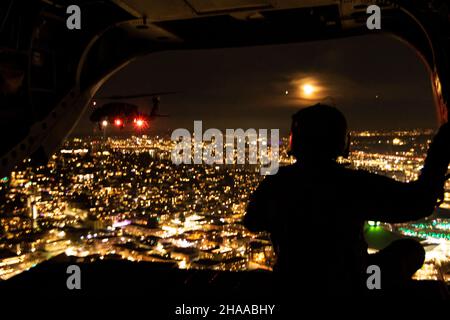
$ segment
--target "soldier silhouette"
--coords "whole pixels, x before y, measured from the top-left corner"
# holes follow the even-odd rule
[[[266,177],[251,196],[243,223],[250,231],[265,231],[269,233],[277,256],[277,261],[274,270],[283,289],[290,286],[307,290],[311,295],[328,293],[340,295],[352,294],[366,290],[367,266],[374,264],[380,266],[382,289],[401,288],[410,281],[411,277],[424,263],[425,251],[418,241],[410,239],[397,240],[375,254],[369,255],[363,233],[364,221],[371,220],[392,223],[407,222],[430,216],[443,193],[450,157],[450,128],[448,124],[442,126],[430,146],[425,163],[418,180],[408,183],[403,183],[387,177],[360,170],[353,170],[335,162],[339,156],[345,156],[349,148],[349,138],[346,119],[338,109],[321,103],[298,111],[293,115],[290,140],[290,152],[297,160],[295,164],[282,167],[276,175]]]

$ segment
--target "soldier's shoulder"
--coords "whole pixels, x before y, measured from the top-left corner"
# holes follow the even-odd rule
[[[377,177],[377,174],[371,172],[363,169],[353,168],[346,167],[342,166],[340,169],[341,173],[344,175],[353,177],[356,179],[370,179],[374,177]]]
[[[280,167],[277,173],[273,175],[267,176],[265,180],[269,181],[268,182],[277,184],[278,183],[284,184],[287,180],[288,181],[292,180],[294,177],[298,176],[299,172],[300,172],[298,167],[294,165],[287,165],[285,166],[280,166]]]
[[[273,182],[285,179],[290,176],[294,173],[295,169],[292,164],[287,166],[283,166],[279,167],[277,172],[274,174],[270,175],[266,175],[263,181],[269,182]]]
[[[293,163],[292,165],[280,166],[277,173],[273,176],[279,177],[282,177],[289,176],[298,171],[298,169]]]

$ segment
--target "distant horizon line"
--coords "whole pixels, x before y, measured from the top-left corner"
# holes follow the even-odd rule
[[[349,130],[350,133],[357,133],[357,134],[366,132],[375,133],[387,133],[406,132],[410,132],[419,131],[425,134],[436,132],[437,128],[432,128],[426,127],[424,128],[418,127],[414,128],[403,128],[381,129],[357,129]],[[150,136],[171,136],[171,130],[164,130],[166,131],[150,132],[146,132],[138,133],[130,131],[119,133],[113,135],[109,134],[105,138],[125,137],[129,137]],[[104,135],[101,133],[73,133],[75,134],[70,134],[68,138],[94,137],[101,137]],[[245,130],[247,128],[241,128]]]

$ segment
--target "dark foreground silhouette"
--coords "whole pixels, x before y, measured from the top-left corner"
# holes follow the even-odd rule
[[[265,271],[229,272],[206,270],[178,270],[175,265],[146,262],[132,262],[125,260],[109,259],[107,255],[104,260],[90,256],[83,258],[69,257],[63,254],[5,281],[0,281],[0,297],[13,299],[42,298],[49,296],[93,296],[110,297],[139,296],[144,297],[152,307],[148,311],[152,316],[156,312],[169,315],[173,307],[181,303],[204,304],[246,303],[265,304],[277,304],[277,313],[281,308],[302,306],[312,293],[302,282],[294,291],[288,292],[288,299],[278,291],[275,273]],[[388,292],[384,290],[363,298],[371,302],[378,299],[384,301],[404,299],[422,299],[436,301],[448,299],[447,290],[444,284],[436,281],[413,281],[397,292]],[[71,265],[78,265],[81,270],[81,290],[68,290],[66,283],[69,276],[66,269]],[[313,278],[305,277],[305,283],[316,283],[318,288],[321,282],[321,274]],[[329,302],[325,289],[321,288],[323,293],[314,300]],[[340,288],[336,288],[337,294]]]
[[[450,155],[450,128],[448,124],[441,127],[429,149],[425,164],[418,180],[410,183],[402,183],[386,177],[360,170],[352,170],[337,163],[336,158],[346,155],[349,143],[346,120],[342,114],[335,108],[319,104],[302,110],[293,116],[291,135],[291,152],[297,160],[296,164],[280,168],[277,174],[266,178],[252,195],[244,221],[245,226],[252,231],[266,231],[270,233],[278,259],[275,269],[283,290],[289,287],[303,287],[313,294],[321,295],[325,292],[338,295],[367,293],[367,267],[374,264],[379,266],[381,271],[381,288],[394,290],[408,287],[411,277],[423,264],[425,253],[421,245],[413,239],[398,240],[374,255],[367,255],[367,245],[363,235],[364,221],[371,220],[391,223],[411,221],[430,216],[443,192]]]

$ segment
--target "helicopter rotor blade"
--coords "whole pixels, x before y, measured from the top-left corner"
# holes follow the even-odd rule
[[[146,97],[150,97],[168,95],[175,94],[178,92],[157,92],[155,93],[140,94],[126,95],[122,95],[104,96],[96,98],[98,99],[107,99],[116,100],[129,99]]]

